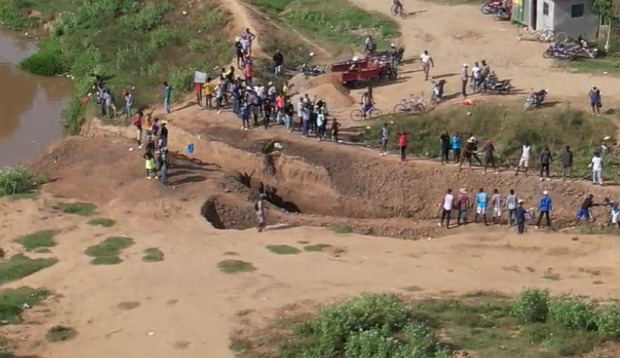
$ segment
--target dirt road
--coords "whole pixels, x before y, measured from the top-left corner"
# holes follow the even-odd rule
[[[376,94],[385,108],[389,108],[408,93],[418,94],[422,91],[428,95],[431,89],[431,84],[424,81],[423,74],[420,70],[419,56],[423,50],[428,50],[435,62],[435,67],[431,70],[431,74],[447,80],[446,94],[449,98],[460,93],[460,71],[465,63],[472,67],[474,62],[485,59],[500,78],[513,78],[513,83],[522,94],[515,95],[523,98],[533,90],[548,88],[551,100],[570,101],[574,106],[586,109],[589,104],[587,94],[592,84],[599,87],[607,101],[616,103],[620,93],[620,78],[616,76],[592,75],[580,73],[568,73],[565,69],[555,68],[553,61],[541,57],[548,44],[526,41],[518,41],[517,28],[508,22],[497,22],[493,16],[483,16],[477,5],[466,5],[450,6],[432,1],[408,0],[404,2],[406,11],[417,13],[405,19],[395,18],[401,26],[402,36],[401,40],[406,47],[405,58],[415,58],[415,64],[405,66],[401,72],[403,81],[395,85],[383,86],[376,89]],[[391,16],[389,13],[392,2],[387,0],[351,0],[351,2],[365,9],[379,12]]]

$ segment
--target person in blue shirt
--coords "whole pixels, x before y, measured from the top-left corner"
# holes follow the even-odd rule
[[[461,144],[461,139],[459,135],[455,133],[452,137],[451,139],[452,151],[453,151],[455,160],[457,163],[460,162]]]
[[[483,218],[483,221],[486,226],[487,224],[487,219],[486,212],[488,204],[489,199],[488,194],[483,190],[485,189],[481,188],[480,187],[479,192],[476,196],[476,205],[477,203],[475,218],[474,222],[478,222],[478,217],[480,214]]]
[[[171,97],[171,93],[172,89],[170,85],[166,82],[164,82],[164,107],[166,111],[166,113],[170,113],[171,111],[171,103],[170,105]]]
[[[517,225],[517,230],[518,234],[523,234],[524,232],[527,214],[526,210],[523,206],[523,200],[519,200],[518,205],[516,209],[514,214]]]
[[[538,209],[539,211],[539,216],[537,222],[537,226],[538,228],[544,215],[546,219],[547,226],[551,226],[550,213],[552,209],[552,200],[549,196],[549,195],[548,191],[544,191],[543,196],[540,200]]]

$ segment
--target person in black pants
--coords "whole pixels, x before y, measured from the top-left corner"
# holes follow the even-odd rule
[[[543,174],[545,174],[547,179],[549,178],[549,168],[552,161],[552,156],[548,146],[545,146],[540,155],[541,166],[540,173],[541,181],[544,177]]]
[[[449,135],[445,132],[440,136],[441,154],[441,164],[445,164],[449,162],[449,155],[451,144],[451,140]]]
[[[523,207],[523,200],[519,200],[518,202],[518,206],[515,210],[515,217],[517,225],[518,234],[522,234],[524,233],[526,218],[527,212]]]
[[[539,216],[537,222],[537,227],[539,227],[542,220],[543,216],[547,218],[546,219],[547,226],[551,226],[550,213],[552,209],[552,200],[549,196],[548,192],[544,190],[543,195],[544,196],[540,199],[539,206]]]

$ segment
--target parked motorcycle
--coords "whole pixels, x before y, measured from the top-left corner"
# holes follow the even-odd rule
[[[499,9],[505,8],[504,3],[504,2],[500,0],[497,0],[493,1],[488,1],[482,4],[481,8],[481,12],[486,15],[493,14],[495,14],[501,10]]]
[[[511,15],[512,13],[511,8],[503,8],[503,7],[499,9],[495,14],[496,19],[500,20],[501,21],[508,21],[511,19]]]
[[[550,44],[546,50],[543,54],[543,58],[552,58],[554,59],[571,61],[575,59],[579,50],[580,45],[568,45],[560,43],[555,44]]]
[[[325,69],[319,66],[315,66],[311,67],[306,63],[304,63],[297,68],[297,72],[303,73],[307,76],[316,76],[321,75],[326,73]]]
[[[438,81],[432,81],[432,88],[430,102],[434,105],[438,104],[442,100],[444,91],[444,86],[446,82],[447,81],[442,79]]]
[[[527,98],[523,106],[524,110],[527,110],[538,107],[543,103],[548,93],[548,91],[544,89],[539,90],[541,91],[534,92]]]
[[[482,88],[481,88],[483,92],[493,92],[501,94],[509,94],[511,87],[511,80],[507,79],[501,81],[494,72],[490,72],[492,73],[486,78],[484,80],[482,84]]]

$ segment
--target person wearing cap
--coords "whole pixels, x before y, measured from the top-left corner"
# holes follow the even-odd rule
[[[589,93],[590,102],[593,114],[598,115],[596,116],[600,115],[600,109],[602,106],[602,102],[600,90],[595,86],[593,86]]]
[[[547,192],[546,189],[543,193],[543,197],[540,199],[538,208],[539,212],[539,216],[537,222],[537,227],[540,227],[541,219],[542,221],[543,216],[545,216],[547,226],[551,227],[550,213],[552,209],[552,200],[549,196],[548,190]]]
[[[442,210],[441,220],[439,224],[440,227],[444,226],[443,225],[444,220],[446,220],[446,228],[450,228],[450,221],[451,213],[453,208],[454,200],[454,196],[452,195],[452,191],[451,189],[447,189],[447,191],[441,204]]]
[[[467,222],[468,211],[470,204],[469,196],[465,188],[461,188],[459,191],[459,194],[456,201],[456,207],[458,211],[457,220],[457,225],[460,226],[462,222],[465,225]]]
[[[518,201],[519,201],[513,189],[510,189],[509,194],[506,198],[505,204],[508,211],[508,220],[509,226],[512,226],[515,219],[515,209],[516,211],[518,205]]]
[[[468,65],[464,63],[461,73],[462,89],[462,93],[463,97],[467,97],[466,89],[469,77],[468,72]]]
[[[515,219],[517,226],[517,230],[518,234],[523,234],[524,232],[527,215],[527,211],[523,206],[524,201],[522,200],[518,200],[518,204],[516,208],[514,213]]]

